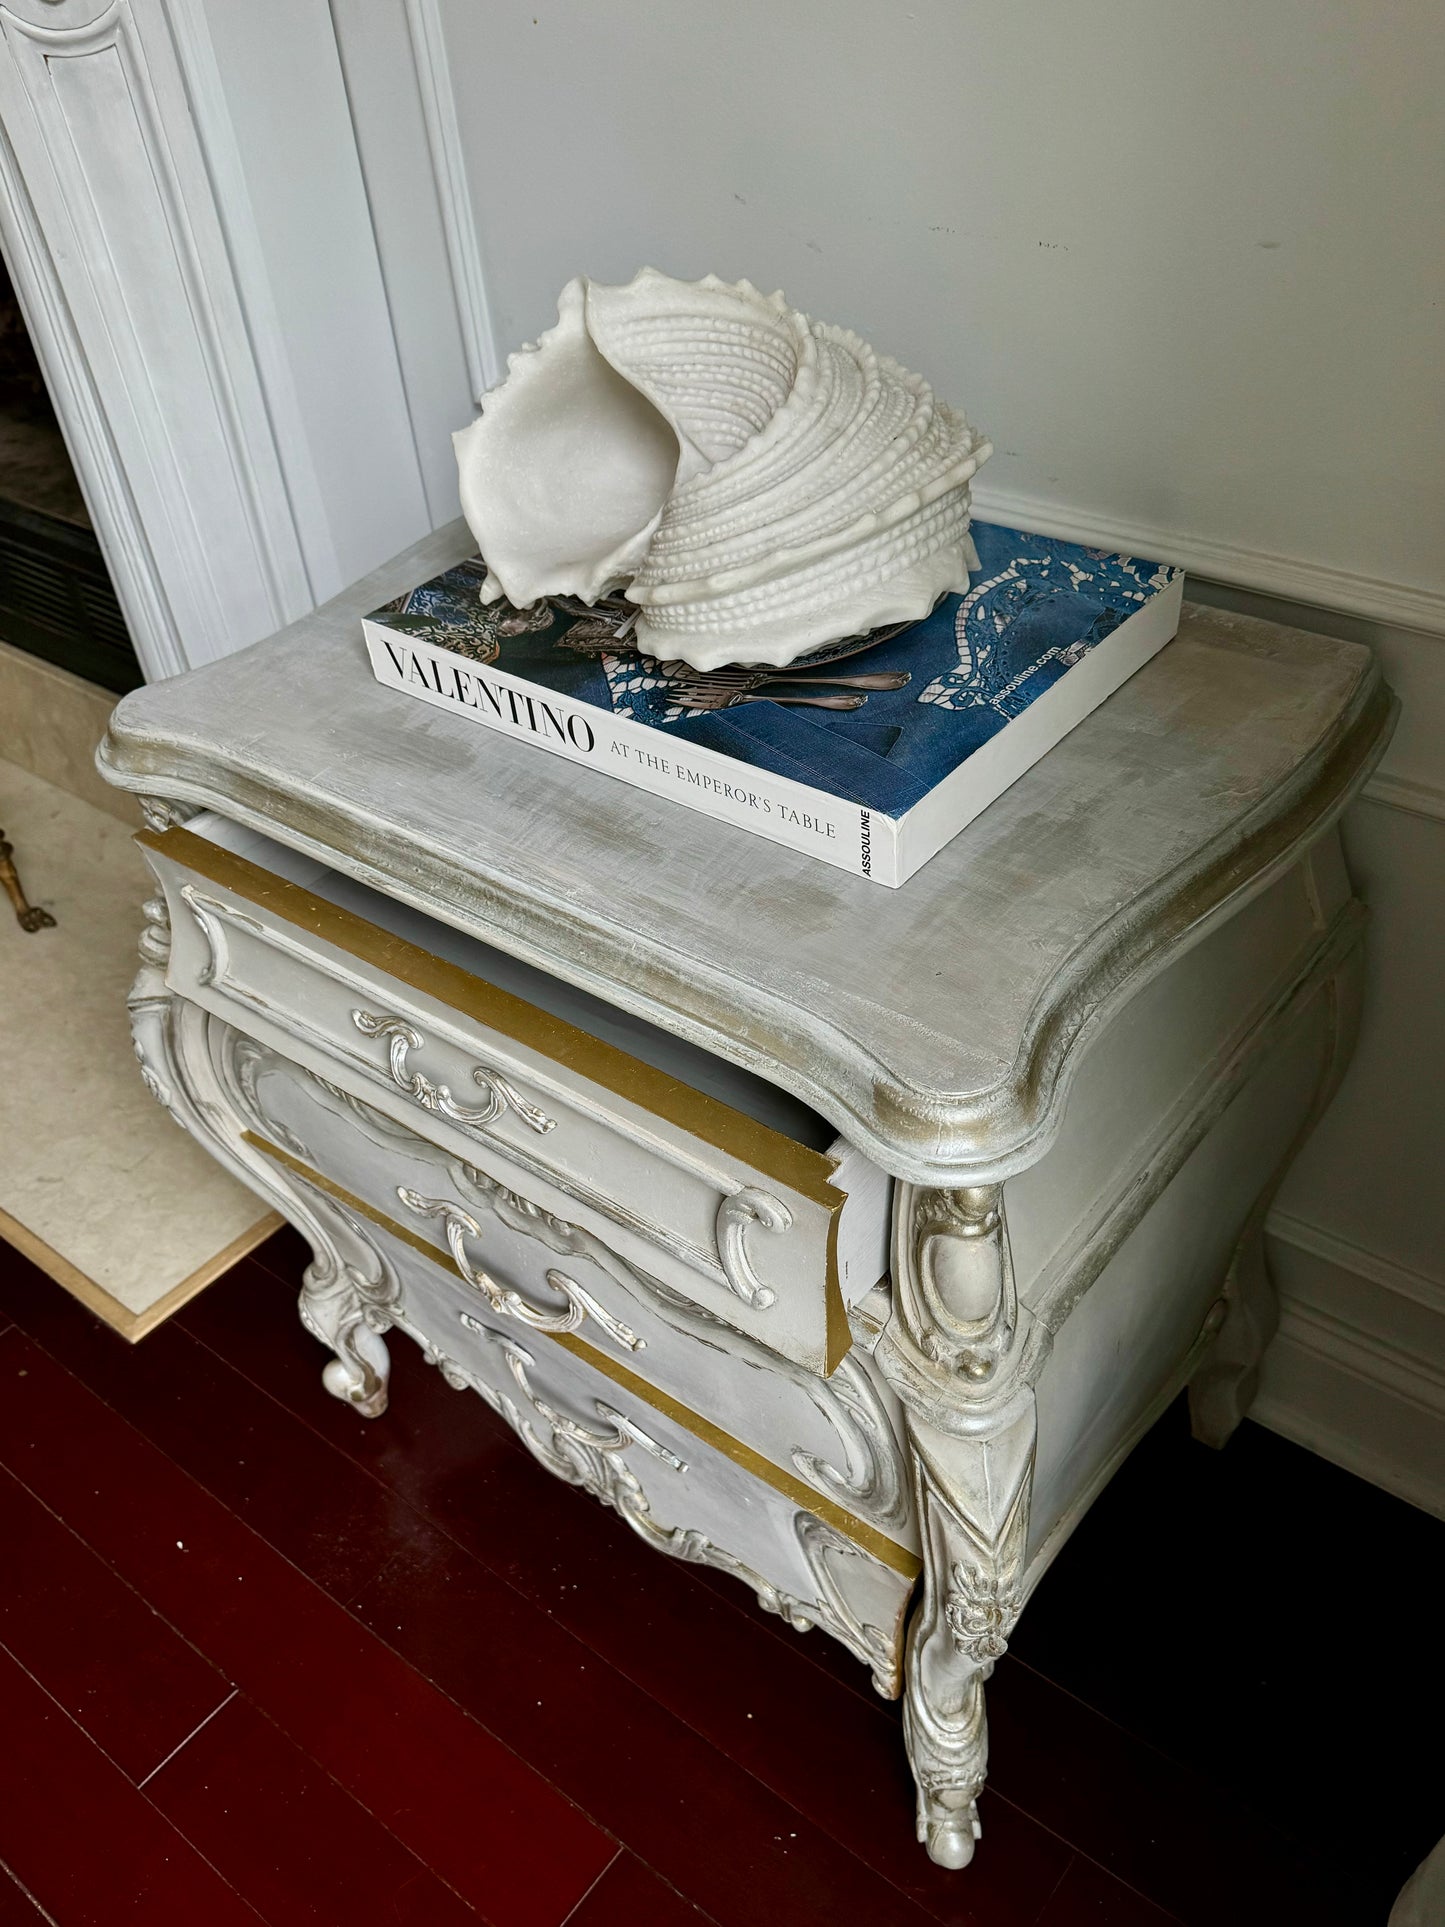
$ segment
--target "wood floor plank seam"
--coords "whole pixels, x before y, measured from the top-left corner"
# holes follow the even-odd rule
[[[232,1684],[177,1627],[7,1466],[0,1466],[0,1541],[10,1559],[40,1559],[46,1580],[44,1624],[25,1623],[23,1585],[0,1595],[0,1638],[15,1657],[138,1787],[155,1764],[221,1706]],[[163,1707],[190,1715],[178,1736],[170,1716],[150,1755],[138,1752],[147,1722]],[[137,1702],[125,1706],[103,1689],[114,1675],[135,1688]],[[123,1760],[106,1741],[106,1727],[119,1726],[131,1751]],[[51,1536],[37,1543],[37,1519]],[[36,1645],[55,1640],[47,1659]],[[83,1608],[83,1621],[77,1621],[67,1604]],[[104,1671],[98,1671],[95,1658],[104,1653]],[[90,1707],[84,1716],[76,1694]],[[131,1644],[139,1633],[144,1646]]]
[[[117,1421],[126,1426],[155,1450],[161,1453],[180,1475],[191,1481],[202,1492],[215,1503],[223,1507],[231,1517],[247,1532],[253,1535],[274,1556],[284,1561],[299,1579],[312,1586],[347,1615],[362,1633],[368,1637],[376,1638],[404,1664],[433,1691],[440,1695],[464,1717],[487,1733],[499,1746],[503,1746],[520,1764],[530,1767],[530,1763],[507,1742],[489,1728],[468,1709],[463,1706],[441,1686],[413,1665],[404,1653],[401,1653],[365,1622],[355,1619],[349,1610],[350,1601],[344,1601],[329,1592],[301,1568],[297,1566],[282,1549],[278,1547],[252,1524],[232,1511],[221,1498],[185,1466],[178,1461],[161,1445],[147,1434],[141,1427],[137,1426],[100,1393],[95,1391],[84,1379],[78,1376],[54,1350],[46,1345],[43,1339],[32,1332],[26,1331],[25,1336],[49,1357],[56,1366],[75,1382],[77,1386],[104,1405]],[[74,1527],[54,1513],[53,1509],[46,1504],[43,1498],[33,1493],[27,1484],[20,1469],[12,1465],[6,1465],[5,1469],[11,1472],[21,1486],[47,1510],[66,1530],[71,1532],[77,1540],[106,1564],[108,1569],[114,1572],[115,1568],[103,1553],[97,1551],[82,1534],[75,1532]],[[476,1564],[484,1570],[491,1571],[469,1549],[458,1541],[441,1526],[427,1519],[426,1523],[433,1525],[433,1529],[443,1532],[451,1544],[455,1546],[459,1555]],[[419,1519],[427,1517],[401,1495],[397,1493],[383,1481],[375,1480],[378,1488],[403,1505]],[[504,1575],[494,1574],[502,1584],[508,1585],[508,1589],[530,1610],[537,1610],[532,1601],[507,1581]],[[351,1600],[360,1597],[381,1575],[379,1571],[368,1575],[351,1594]],[[549,1781],[547,1783],[559,1797],[571,1805],[577,1804],[564,1792]],[[319,1444],[329,1451],[336,1452],[336,1448],[319,1433],[313,1433]],[[602,1654],[592,1653],[598,1664],[607,1666],[610,1671],[618,1671]],[[165,1623],[169,1624],[164,1615],[148,1599],[145,1603]],[[197,1731],[222,1708],[218,1706],[193,1730]],[[216,1357],[219,1363],[229,1370],[234,1370],[226,1360],[212,1350],[212,1356]],[[263,1387],[254,1386],[254,1382],[247,1378],[245,1381],[264,1396],[270,1397]],[[589,1817],[600,1831],[607,1832],[590,1814]],[[203,1343],[188,1332],[186,1336],[194,1343]],[[354,1465],[355,1461],[347,1459],[344,1454],[337,1453],[345,1462]],[[688,1731],[697,1732],[687,1722],[679,1720],[679,1724],[688,1726]],[[273,1400],[278,1405],[278,1409],[289,1414],[288,1408]],[[116,1574],[123,1584],[129,1585],[122,1575]],[[227,1698],[234,1697],[237,1689],[233,1688],[232,1692]],[[358,1470],[366,1471],[366,1467],[359,1467]],[[244,1374],[237,1373],[237,1377],[244,1377]],[[621,1843],[615,1843],[620,1850]],[[743,1766],[738,1770],[747,1771]],[[23,1331],[24,1327],[14,1327]],[[152,1774],[159,1769],[152,1769]],[[706,1738],[699,1734],[699,1738]]]
[[[74,1714],[34,1672],[5,1640],[0,1639],[0,1659],[8,1660],[69,1724],[84,1742],[95,1750],[115,1772],[121,1776],[132,1791],[139,1792],[139,1788],[105,1745],[88,1732]],[[0,1865],[4,1856],[0,1855]]]
[[[141,1780],[135,1783],[138,1791],[143,1791],[158,1774],[179,1755],[190,1742],[237,1697],[239,1689],[233,1686],[231,1691]]]
[[[168,1830],[251,1916],[259,1922],[262,1918],[229,1879],[162,1814],[136,1788],[111,1757],[84,1729],[68,1710],[4,1647],[0,1645],[0,1651],[48,1704],[73,1736],[73,1742],[82,1752],[92,1751],[117,1775],[127,1793],[133,1795],[154,1815],[157,1822]],[[31,1890],[23,1881],[17,1881],[29,1897]],[[9,1806],[7,1802],[4,1817],[9,1818]]]
[[[279,1563],[291,1581],[321,1602],[326,1610],[345,1619],[353,1637],[364,1645],[383,1650],[394,1665],[412,1679],[418,1689],[445,1708],[448,1719],[460,1721],[499,1754],[505,1755],[522,1782],[533,1784],[538,1794],[575,1816],[578,1823],[609,1844],[609,1862],[620,1842],[513,1746],[493,1732],[468,1709],[423,1675],[374,1629],[353,1618],[324,1588],[182,1465],[89,1386],[44,1344],[26,1332],[23,1336],[72,1387],[79,1399],[92,1401],[145,1452],[154,1453],[206,1508],[218,1515],[223,1529],[258,1548],[262,1557]],[[315,1759],[313,1750],[282,1716],[272,1721],[304,1752]],[[2,1454],[0,1461],[28,1491],[27,1470]],[[430,1862],[411,1842],[403,1842],[428,1867]],[[350,1797],[364,1807],[355,1788],[341,1783]],[[88,1534],[70,1527],[87,1546],[93,1545]],[[315,1764],[330,1775],[328,1762],[318,1759]],[[280,1709],[258,1708],[269,1717]]]
[[[1152,1908],[1160,1917],[1161,1922],[1177,1923],[1177,1927],[1187,1927],[1187,1923],[1157,1899],[1117,1872],[1105,1866],[1084,1850],[1075,1848],[1073,1859],[1066,1867],[1035,1925],[1045,1921],[1059,1894],[1082,1869],[1090,1869],[1098,1879],[1128,1895],[1142,1907]]]
[[[953,1921],[957,1895],[947,1875],[934,1876],[938,1883],[948,1891],[942,1913],[927,1897],[911,1891],[888,1868],[877,1861],[864,1862],[847,1836],[847,1830],[834,1825],[814,1811],[799,1807],[791,1788],[780,1789],[717,1744],[705,1731],[651,1695],[645,1695],[659,1717],[677,1725],[700,1747],[716,1754],[771,1802],[771,1824],[783,1829],[791,1820],[827,1841],[835,1859],[857,1865],[888,1886],[897,1900],[909,1909],[909,1919],[936,1921]],[[624,1840],[629,1850],[664,1880],[683,1893],[694,1906],[704,1905],[693,1889],[679,1882],[676,1871],[669,1873],[654,1857],[650,1849],[641,1843],[636,1833],[620,1823],[610,1829]],[[933,1872],[928,1862],[913,1857],[913,1827],[911,1802],[906,1813],[906,1829],[900,1829],[899,1841],[903,1846],[903,1865],[907,1873],[915,1877],[926,1869],[925,1879]],[[449,1643],[453,1653],[460,1653],[472,1626],[479,1616],[468,1604],[463,1613],[462,1639]],[[989,1796],[993,1803],[989,1809],[996,1825],[1004,1811],[1018,1812],[1006,1802]],[[1033,1831],[1034,1841],[1053,1842],[1054,1836],[1025,1818],[1024,1824]],[[588,1648],[590,1660],[603,1672],[613,1674],[619,1672],[604,1657],[598,1661]],[[440,1679],[427,1662],[412,1657],[428,1678]],[[894,1734],[884,1735],[889,1743],[881,1757],[892,1761]],[[1072,1848],[1060,1843],[1061,1865],[1066,1865]],[[600,1825],[609,1826],[609,1821],[583,1800]],[[465,1691],[453,1688],[453,1696],[467,1704]],[[423,1585],[407,1590],[424,1595],[431,1589]],[[405,1555],[399,1554],[396,1564],[404,1569]],[[855,1821],[852,1831],[855,1839],[860,1838]],[[802,1776],[794,1783],[800,1787],[804,1784]],[[412,1654],[412,1646],[408,1643],[403,1649]],[[623,1674],[623,1685],[632,1685]],[[783,1837],[781,1833],[775,1833],[775,1840]],[[481,1567],[485,1577],[492,1577]]]
[[[31,1905],[38,1919],[46,1923],[48,1927],[61,1927],[54,1917],[46,1910],[20,1877],[14,1871],[0,1855],[0,1875],[4,1875]]]
[[[229,1696],[226,1707],[239,1700],[242,1707],[276,1735],[282,1745],[295,1751],[314,1769],[344,1808],[354,1808],[404,1859],[414,1863],[419,1872],[429,1875],[482,1927],[501,1927],[501,1923],[492,1923],[436,1869],[432,1867],[405,1842],[388,1823],[353,1792],[344,1786],[326,1766],[300,1747],[285,1733],[284,1728],[252,1700],[238,1691]],[[199,1853],[205,1851],[191,1832],[154,1796],[147,1794],[147,1798]],[[171,1766],[184,1757],[184,1748],[178,1748],[163,1766]],[[201,1725],[206,1728],[212,1723],[208,1720]]]
[[[563,1927],[719,1927],[715,1918],[649,1867],[633,1852],[625,1848]],[[645,1888],[645,1899],[635,1891],[640,1886]]]
[[[712,1585],[714,1575],[699,1567],[683,1564],[676,1569],[685,1583],[696,1585],[750,1627],[755,1628],[868,1709],[886,1719],[890,1717],[870,1684],[865,1670],[849,1654],[847,1672],[821,1662],[822,1647],[801,1637],[797,1630],[775,1616],[762,1614],[735,1580]],[[217,1363],[232,1371],[283,1413],[305,1426],[318,1441],[334,1451],[340,1451],[308,1414],[277,1396],[273,1389],[255,1378],[182,1318],[176,1323],[189,1339],[204,1348]],[[445,1519],[414,1500],[395,1483],[383,1477],[371,1463],[341,1454],[393,1500],[403,1505],[480,1564],[485,1564],[473,1549],[457,1537]],[[531,1463],[525,1448],[508,1431],[501,1435],[521,1463]],[[488,1566],[503,1583],[518,1591],[498,1568]],[[281,1275],[262,1266],[273,1279]],[[612,1664],[603,1653],[598,1655],[602,1662]],[[350,1595],[357,1598],[364,1586]]]
[[[420,1505],[399,1486],[382,1478],[372,1466],[345,1452],[323,1433],[307,1412],[299,1411],[183,1319],[180,1325],[186,1339],[203,1349],[220,1369],[242,1381],[292,1423],[300,1423],[320,1446],[340,1455],[380,1491],[445,1538],[467,1564],[488,1574],[529,1610],[547,1610],[497,1566],[460,1539],[442,1517]],[[717,1746],[716,1739],[683,1710],[656,1694],[646,1677],[588,1639],[586,1633],[571,1626],[570,1631],[600,1665],[652,1702],[664,1718],[676,1723],[704,1746]],[[727,1752],[732,1765],[811,1828],[818,1828],[839,1850],[856,1858],[848,1833],[800,1805],[790,1785],[759,1772],[749,1761]],[[870,1691],[850,1689],[850,1696],[886,1729],[882,1738],[890,1750],[897,1744],[896,1719]],[[772,1629],[741,1600],[724,1602],[740,1624],[770,1633]],[[873,1869],[908,1906],[920,1905],[915,1896],[880,1867]],[[996,1816],[1006,1805],[1023,1820],[1032,1818],[1018,1803],[997,1792],[989,1797]],[[346,1595],[331,1595],[352,1608],[378,1576],[374,1575]],[[840,1683],[834,1671],[810,1661],[810,1671],[818,1672],[829,1690],[837,1690]],[[530,1465],[527,1456],[508,1434],[501,1434],[519,1464]],[[1036,1828],[1056,1841],[1066,1855],[1074,1845],[1051,1828]],[[422,1676],[444,1693],[447,1689],[434,1673],[421,1668]],[[791,1656],[800,1654],[792,1632],[784,1643]],[[575,1795],[597,1825],[606,1830],[607,1824]],[[277,1275],[262,1265],[270,1287]],[[687,1580],[693,1578],[692,1568],[680,1568]],[[473,1716],[485,1726],[486,1720],[473,1709]],[[394,1648],[410,1659],[404,1648]]]
[[[1043,1921],[1078,1857],[1077,1850],[1074,1850],[1062,1869],[1054,1886],[1050,1889],[1032,1923],[1032,1927],[1039,1927],[1039,1923]]]
[[[558,1923],[558,1927],[568,1927],[568,1923],[573,1921],[600,1884],[613,1869],[626,1850],[619,1844],[616,1852],[569,1911],[562,1921]]]

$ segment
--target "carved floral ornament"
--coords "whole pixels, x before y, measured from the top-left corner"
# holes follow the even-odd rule
[[[951,1569],[951,1585],[945,1600],[944,1616],[956,1648],[964,1656],[981,1664],[995,1661],[1006,1652],[1008,1638],[1022,1608],[1022,1597],[1014,1578],[1006,1574],[990,1573],[957,1561]]]

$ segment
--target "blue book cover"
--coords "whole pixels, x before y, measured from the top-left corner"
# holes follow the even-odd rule
[[[1180,614],[1182,569],[976,521],[972,531],[980,560],[966,594],[946,596],[924,620],[837,642],[783,669],[700,671],[640,655],[630,637],[637,610],[619,596],[594,607],[556,597],[523,610],[478,599],[486,568],[480,560],[465,561],[374,612],[363,624],[373,672],[382,683],[889,885],[899,885],[1172,637]]]

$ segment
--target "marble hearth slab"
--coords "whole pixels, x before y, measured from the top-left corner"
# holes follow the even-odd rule
[[[141,1338],[274,1229],[280,1221],[171,1122],[142,1086],[130,1045],[124,1000],[137,965],[138,906],[148,893],[148,872],[123,823],[12,763],[0,760],[0,819],[30,900],[52,911],[57,927],[26,935],[0,903],[0,1234],[130,1340]]]

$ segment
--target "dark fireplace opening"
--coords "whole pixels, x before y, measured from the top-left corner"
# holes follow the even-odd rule
[[[144,681],[9,275],[0,259],[0,639],[119,694]]]

